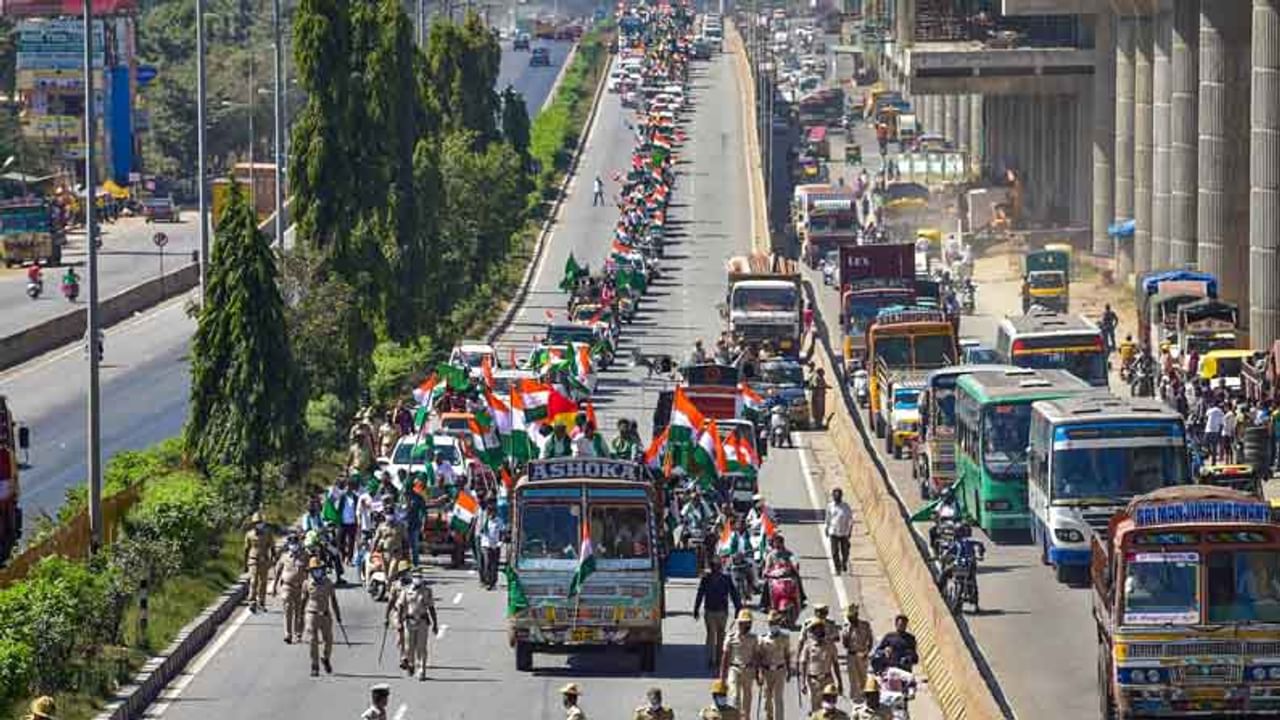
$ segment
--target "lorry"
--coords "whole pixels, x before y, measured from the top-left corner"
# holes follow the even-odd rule
[[[6,268],[27,263],[39,263],[47,265],[60,265],[66,240],[64,229],[54,221],[53,210],[47,201],[26,199],[0,201],[0,256]]]
[[[893,386],[895,378],[912,373],[937,369],[954,364],[958,357],[957,335],[955,326],[940,309],[915,306],[891,306],[880,310],[872,321],[867,332],[867,348],[870,377],[869,400],[869,419],[878,438],[892,437],[883,388]]]
[[[796,261],[778,255],[757,253],[748,256],[735,256],[727,262],[727,307],[724,312],[728,332],[740,342],[753,345],[769,343],[775,351],[794,356],[799,352],[803,329],[801,279]]]
[[[1098,648],[1097,677],[1102,718],[1275,717],[1280,710],[1276,648],[1280,646],[1280,595],[1273,581],[1280,544],[1280,527],[1268,502],[1237,490],[1204,485],[1166,487],[1134,498],[1108,522],[1105,532],[1093,533],[1089,568]]]
[[[1069,311],[1070,254],[1059,250],[1049,250],[1028,251],[1024,260],[1022,295],[1022,310],[1025,314],[1032,305],[1039,305],[1047,309],[1065,313]]]
[[[857,196],[852,187],[833,186],[825,183],[807,183],[796,186],[793,192],[792,215],[796,236],[802,250],[802,256],[810,267],[816,268],[828,251],[854,245],[858,242]]]
[[[1218,281],[1213,274],[1196,271],[1176,270],[1149,273],[1142,276],[1136,284],[1135,304],[1138,315],[1138,343],[1140,348],[1150,351],[1152,355],[1158,357],[1161,344],[1176,341],[1178,308],[1206,298],[1218,299]]]
[[[843,361],[849,373],[866,366],[866,331],[880,309],[894,305],[911,305],[915,296],[914,281],[913,249],[910,243],[842,246],[840,249],[838,283],[841,299],[840,324],[843,334]]]
[[[719,421],[737,419],[740,403],[739,383],[742,376],[737,365],[725,365],[709,362],[695,365],[685,365],[680,368],[679,387],[705,418]],[[675,389],[667,389],[659,392],[654,411],[652,431],[654,436],[659,435],[669,424]]]
[[[20,505],[19,452],[28,450],[30,441],[28,429],[16,423],[5,396],[0,395],[0,564],[7,561],[21,537],[23,520]]]

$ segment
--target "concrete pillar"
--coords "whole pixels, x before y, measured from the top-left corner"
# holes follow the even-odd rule
[[[1091,94],[1092,141],[1091,145],[1092,167],[1092,250],[1095,255],[1108,256],[1114,254],[1114,244],[1106,230],[1115,217],[1114,174],[1113,162],[1115,150],[1115,87],[1116,73],[1114,67],[1114,16],[1107,10],[1095,14],[1095,49],[1096,65]]]
[[[1172,88],[1170,114],[1170,266],[1179,268],[1195,264],[1197,256],[1198,124],[1199,47],[1199,0],[1175,0],[1173,11],[1173,32],[1171,42]]]
[[[916,112],[918,128],[921,133],[929,131],[928,125],[929,121],[929,96],[921,95],[914,95],[913,106]]]
[[[1170,51],[1172,32],[1172,0],[1162,0],[1155,18],[1153,85],[1153,136],[1154,154],[1151,252],[1150,269],[1163,270],[1170,267],[1170,142],[1171,62]]]
[[[1136,19],[1132,17],[1117,17],[1115,31],[1115,153],[1114,157],[1115,179],[1115,195],[1114,220],[1121,221],[1132,219],[1134,215],[1134,106]],[[1116,276],[1118,281],[1125,283],[1132,269],[1133,247],[1131,238],[1115,242]]]
[[[1134,252],[1134,272],[1139,275],[1151,269],[1151,234],[1153,203],[1153,99],[1154,23],[1150,17],[1142,16],[1135,20],[1134,148],[1134,215],[1135,219]]]
[[[1250,7],[1242,3],[1202,0],[1200,8],[1200,60],[1198,170],[1198,264],[1201,269],[1218,276],[1221,297],[1239,305],[1242,319],[1248,317],[1248,280],[1246,242],[1243,230],[1248,222],[1249,124],[1249,95],[1248,64]]]
[[[946,137],[955,147],[960,145],[959,98],[955,95],[948,95],[944,97],[945,111],[945,117]]]
[[[970,95],[965,94],[957,97],[957,107],[956,112],[958,117],[957,121],[958,125],[957,132],[957,136],[953,139],[958,149],[965,151],[969,149],[971,138],[970,128],[971,124],[971,111],[970,107],[971,99]]]
[[[975,173],[982,173],[986,162],[985,130],[985,100],[984,96],[975,94],[970,97],[969,143],[968,148],[970,164]]]
[[[943,97],[935,95],[930,97],[930,123],[929,132],[940,134],[945,134],[945,105]]]
[[[1249,227],[1249,321],[1250,345],[1255,348],[1269,348],[1280,336],[1280,201],[1280,0],[1254,0],[1252,24],[1250,180]]]

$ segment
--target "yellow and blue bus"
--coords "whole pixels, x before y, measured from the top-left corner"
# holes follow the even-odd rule
[[[1183,421],[1180,414],[1155,400],[1095,394],[1034,402],[1031,409],[1028,468],[1028,497],[1032,515],[1032,538],[1040,548],[1042,562],[1053,566],[1059,582],[1084,582],[1090,562],[1092,535],[1105,541],[1108,523],[1133,497],[1166,487],[1190,483],[1190,475]]]
[[[1039,310],[1034,310],[1024,315],[1004,318],[998,326],[996,352],[1001,362],[1024,368],[1067,370],[1092,386],[1104,388],[1108,386],[1107,354],[1102,333],[1098,326],[1080,316]]]
[[[1039,370],[1018,368],[1002,371],[985,371],[964,375],[956,382],[955,401],[956,438],[956,479],[957,497],[964,514],[992,538],[997,531],[1026,532],[1031,526],[1027,497],[1027,452],[1032,402],[1090,393],[1090,386],[1065,370]]]

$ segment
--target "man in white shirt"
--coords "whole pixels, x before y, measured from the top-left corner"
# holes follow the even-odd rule
[[[1224,463],[1232,463],[1234,454],[1234,444],[1238,420],[1237,413],[1228,406],[1223,411],[1223,419],[1221,432],[1222,438],[1222,448],[1221,455]]]
[[[1225,413],[1219,404],[1215,402],[1205,412],[1204,430],[1205,434],[1205,444],[1210,454],[1210,462],[1216,464],[1221,451]]]
[[[843,501],[842,489],[836,488],[831,491],[831,501],[826,508],[825,517],[825,531],[830,540],[831,550],[837,573],[848,573],[848,561],[850,549],[850,540],[853,524],[853,515],[851,507]]]
[[[503,536],[506,530],[505,523],[497,511],[496,497],[487,497],[478,522],[480,546],[482,552],[480,560],[480,583],[490,591],[496,586]]]
[[[436,456],[434,469],[437,486],[442,487],[457,485],[457,480],[456,473],[452,464],[448,461],[443,453],[438,453]]]

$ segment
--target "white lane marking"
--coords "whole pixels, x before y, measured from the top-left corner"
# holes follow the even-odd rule
[[[253,614],[246,607],[229,627],[218,636],[213,643],[200,653],[190,666],[162,692],[160,698],[148,708],[143,718],[159,718],[166,712],[172,702],[178,699],[192,681],[229,641]]]
[[[445,634],[449,627],[449,624],[441,624],[438,628],[436,633],[436,637],[438,640],[443,638]]]
[[[829,539],[820,527],[819,532],[820,540],[825,552],[828,569],[841,608],[846,608],[849,604],[848,594],[844,586],[844,578],[837,572]],[[815,483],[807,456],[808,445],[797,445],[801,469],[812,507],[816,510],[823,510],[825,505]]]
[[[395,712],[393,716],[393,720],[403,720],[406,716],[408,708],[407,704],[402,703]]]
[[[456,605],[460,604],[463,596],[463,592],[458,592],[453,596],[452,600],[452,604]]]

